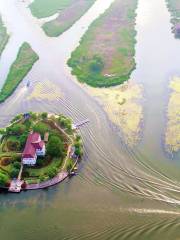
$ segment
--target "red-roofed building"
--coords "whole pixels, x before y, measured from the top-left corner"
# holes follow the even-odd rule
[[[26,165],[35,165],[38,156],[45,156],[45,150],[46,152],[45,145],[44,141],[41,140],[41,137],[39,133],[35,132],[34,133],[30,133],[27,139],[26,143],[25,148],[22,155],[22,163]]]

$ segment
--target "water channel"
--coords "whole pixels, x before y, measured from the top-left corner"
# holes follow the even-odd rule
[[[63,113],[73,118],[76,122],[86,118],[90,118],[90,123],[80,130],[84,144],[84,157],[77,176],[48,190],[31,192],[24,192],[18,195],[0,194],[0,237],[5,240],[23,239],[30,240],[42,239],[46,240],[53,239],[61,240],[70,239],[101,239],[105,240],[134,239],[176,239],[180,238],[180,222],[179,218],[180,212],[180,166],[177,160],[171,160],[164,151],[163,138],[166,122],[165,113],[169,94],[168,85],[171,78],[180,72],[180,41],[175,40],[171,32],[170,15],[166,6],[165,0],[139,0],[137,12],[137,21],[136,28],[137,32],[136,59],[137,67],[131,77],[134,81],[143,85],[144,93],[143,111],[144,117],[142,140],[138,146],[132,149],[125,145],[115,126],[111,123],[103,110],[93,97],[88,95],[84,88],[77,84],[69,74],[66,62],[74,48],[78,45],[80,39],[94,19],[107,8],[108,8],[113,0],[98,0],[90,10],[70,29],[58,38],[49,38],[45,36],[38,23],[31,15],[23,2],[15,0],[0,0],[0,11],[12,37],[0,60],[0,85],[2,86],[10,65],[15,58],[18,51],[17,47],[24,41],[28,41],[41,58],[35,65],[32,70],[9,99],[4,103],[0,105],[0,125],[4,127],[16,113],[31,111],[48,111],[54,113]],[[30,78],[31,86],[27,88],[26,83]]]

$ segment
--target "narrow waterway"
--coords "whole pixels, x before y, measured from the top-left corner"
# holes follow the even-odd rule
[[[180,177],[178,164],[167,158],[163,150],[162,138],[165,125],[165,109],[168,98],[168,82],[173,74],[178,74],[180,52],[180,42],[174,39],[171,33],[170,17],[164,0],[140,0],[137,12],[137,35],[136,56],[137,68],[132,75],[133,80],[143,84],[145,101],[144,106],[144,128],[142,140],[139,146],[134,149],[130,149],[124,145],[122,140],[102,109],[93,98],[86,93],[83,88],[72,79],[66,66],[66,62],[71,52],[77,45],[81,37],[91,22],[110,5],[113,0],[98,0],[94,6],[70,29],[57,39],[52,39],[45,36],[36,21],[25,7],[23,2],[15,0],[1,0],[0,5],[0,11],[8,28],[18,43],[28,41],[39,55],[40,59],[13,95],[4,103],[0,105],[0,114],[1,126],[6,125],[13,115],[20,112],[31,111],[45,111],[68,114],[75,122],[86,118],[90,118],[90,124],[81,129],[84,145],[84,158],[81,164],[79,175],[46,191],[26,192],[16,195],[0,194],[0,218],[1,222],[0,235],[3,240],[25,239],[30,240],[42,239],[46,240],[53,239],[109,239],[113,240],[126,239],[177,239],[180,235],[179,224],[180,206]],[[16,53],[9,50],[14,46],[10,42],[0,61],[0,81],[2,85],[7,72],[6,60],[10,66],[15,57]],[[32,86],[26,89],[26,83],[29,78]]]

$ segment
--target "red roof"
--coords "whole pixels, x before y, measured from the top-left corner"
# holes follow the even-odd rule
[[[41,137],[39,133],[35,132],[30,134],[29,135],[26,142],[25,148],[22,155],[23,158],[34,158],[36,155],[36,149],[42,149],[44,145],[44,141],[41,140]]]

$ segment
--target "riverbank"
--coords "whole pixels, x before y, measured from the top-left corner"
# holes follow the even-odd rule
[[[87,84],[94,87],[108,87],[121,84],[129,79],[130,75],[135,68],[135,62],[134,58],[135,52],[136,35],[135,26],[137,0],[129,0],[125,1],[119,0],[115,0],[112,4],[109,9],[96,20],[95,20],[81,40],[79,46],[72,54],[67,64],[72,68],[72,74],[76,76],[80,82]]]
[[[8,35],[7,31],[6,27],[5,27],[1,17],[0,15],[0,57],[9,39],[9,33]]]
[[[94,4],[95,0],[77,0],[53,1],[49,0],[45,2],[41,0],[35,0],[34,2],[29,5],[31,11],[33,15],[34,16],[38,18],[44,18],[49,17],[53,15],[58,14],[59,15],[54,17],[56,18],[51,20],[47,22],[42,25],[42,28],[47,35],[51,37],[56,37],[60,35],[65,31],[71,27],[76,21],[80,19],[80,17],[84,15],[87,10]]]
[[[4,102],[15,90],[18,86],[19,84],[24,78],[32,68],[34,64],[39,58],[37,54],[34,51],[29,44],[25,42],[26,43],[23,43],[19,50],[16,60],[15,60],[10,69],[6,80],[0,92],[0,102]]]
[[[176,38],[180,38],[180,1],[178,0],[166,0],[167,4],[167,6],[171,14],[171,21],[173,25],[173,26],[172,30],[175,35]]]

